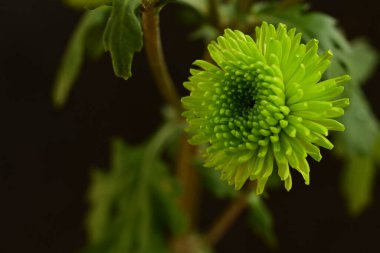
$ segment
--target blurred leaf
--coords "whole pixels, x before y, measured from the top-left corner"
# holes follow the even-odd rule
[[[347,69],[352,77],[352,79],[348,85],[346,85],[345,93],[350,99],[350,105],[346,110],[346,112],[342,119],[343,122],[346,126],[346,131],[340,134],[341,142],[343,146],[342,149],[349,154],[362,155],[369,155],[374,148],[376,140],[379,138],[380,132],[379,124],[378,120],[372,111],[360,86],[364,84],[373,72],[378,60],[378,53],[365,41],[361,39],[353,41],[352,45],[352,49],[350,54],[345,55],[347,64]],[[333,75],[341,75],[344,70],[334,65],[331,71]]]
[[[176,200],[180,192],[177,184],[173,177],[170,176],[168,169],[160,160],[160,156],[163,150],[173,137],[179,137],[179,133],[182,129],[182,125],[180,125],[173,119],[173,121],[166,123],[157,133],[148,145],[146,149],[144,159],[142,163],[142,168],[149,173],[155,166],[155,173],[153,177],[151,175],[151,186],[152,200],[156,207],[155,214],[158,221],[165,227],[165,223],[172,234],[177,234],[183,231],[187,225],[187,221],[183,213],[178,207]]]
[[[170,233],[174,235],[178,235],[183,232],[187,225],[187,221],[185,216],[179,208],[176,200],[180,194],[180,190],[178,185],[176,181],[167,173],[168,169],[166,168],[159,168],[160,166],[156,167],[161,171],[158,171],[159,175],[158,174],[156,178],[157,182],[151,186],[152,198],[152,202],[155,210],[154,215],[155,219],[159,224],[160,227],[164,229],[168,229]]]
[[[345,38],[345,37],[337,26],[334,18],[323,13],[317,12],[309,12],[309,5],[302,4],[291,6],[287,8],[278,8],[278,4],[270,3],[260,4],[259,7],[254,9],[254,13],[259,19],[274,23],[284,23],[290,28],[296,28],[298,32],[302,32],[302,38],[305,42],[315,38],[319,40],[319,46],[322,51],[331,50],[335,55],[335,59],[341,63],[345,64],[345,58],[340,59],[340,54],[335,54],[338,52],[350,52],[351,48],[349,43]]]
[[[111,168],[110,172],[95,171],[92,178],[93,182],[90,189],[89,196],[91,207],[88,217],[87,227],[91,242],[84,252],[89,253],[101,252],[106,253],[123,253],[127,252],[142,253],[149,253],[153,252],[162,253],[168,252],[163,239],[163,233],[167,228],[171,234],[181,232],[186,224],[185,217],[176,204],[178,191],[174,180],[168,172],[168,168],[160,159],[161,152],[172,135],[181,128],[174,122],[169,122],[161,128],[148,144],[137,147],[131,147],[118,140],[113,141]]]
[[[88,217],[88,230],[90,237],[90,241],[92,245],[104,245],[104,242],[111,241],[106,252],[130,252],[135,250],[137,252],[145,252],[146,247],[147,227],[150,222],[150,212],[151,212],[146,189],[147,178],[143,176],[143,171],[139,169],[143,156],[144,152],[143,148],[132,148],[127,146],[120,140],[115,140],[113,144],[111,171],[108,173],[98,171],[94,174],[92,187],[90,189],[90,199],[92,207]],[[120,239],[125,236],[124,240]],[[111,233],[114,236],[110,237]]]
[[[226,181],[220,179],[220,173],[216,170],[212,168],[207,168],[203,166],[202,167],[202,163],[199,163],[197,167],[201,176],[202,180],[202,185],[208,190],[213,193],[216,197],[221,198],[232,198],[236,196],[237,196],[237,191],[235,191],[233,186],[229,185]]]
[[[110,14],[111,9],[108,6],[109,12],[104,17],[103,23],[88,30],[85,42],[85,53],[88,58],[92,60],[97,60],[102,56],[105,54],[105,50],[102,38],[106,26],[107,20]]]
[[[374,184],[376,179],[375,174],[375,166],[373,162],[372,157],[368,156],[352,155],[347,158],[346,167],[343,174],[342,190],[344,195],[347,200],[347,204],[349,212],[354,215],[360,214],[370,203],[372,198],[372,192]]]
[[[363,92],[359,87],[365,82],[366,82],[374,70],[378,60],[377,53],[365,40],[355,40],[352,44],[352,52],[346,56],[347,60],[347,68],[352,78],[351,82],[346,88],[345,94],[350,98],[350,105],[346,110],[346,112],[342,119],[343,122],[346,126],[346,131],[340,134],[344,148],[349,154],[369,155],[372,151],[375,145],[376,140],[379,138],[380,132],[379,124],[378,120],[372,111],[367,101]],[[333,70],[333,75],[339,75],[343,73],[338,69]]]
[[[352,48],[352,53],[349,57],[350,64],[349,64],[348,68],[353,81],[358,83],[360,85],[364,84],[369,78],[373,73],[378,63],[378,59],[379,57],[378,53],[375,48],[372,47],[368,42],[368,41],[362,38],[354,40],[351,44]]]
[[[185,4],[190,6],[196,10],[200,13],[204,15],[208,12],[208,0],[177,0],[178,4],[179,3]]]
[[[357,90],[349,95],[350,99],[350,107],[346,111],[342,121],[346,127],[346,131],[340,134],[346,155],[356,154],[365,155],[369,155],[372,151],[379,136],[379,125],[378,121],[375,116],[372,112],[364,95],[360,89],[355,89]]]
[[[248,200],[249,204],[249,215],[248,219],[249,219],[248,223],[253,231],[257,235],[262,238],[267,245],[272,248],[277,248],[277,238],[274,229],[274,224],[272,215],[266,205],[259,196],[258,197],[253,191],[249,196]]]
[[[140,5],[140,0],[113,0],[113,3],[111,15],[108,21],[104,35],[104,45],[107,51],[110,51],[111,54],[114,71],[117,76],[126,79],[132,76],[131,70],[132,62],[134,53],[140,51],[143,45],[143,34],[139,18],[135,15]]]
[[[372,111],[361,88],[373,72],[378,61],[378,54],[365,40],[359,39],[352,42],[352,50],[350,54],[345,54],[347,66],[346,67],[352,77],[351,82],[346,87],[345,93],[350,99],[350,105],[343,116],[342,121],[346,127],[346,131],[338,135],[337,149],[340,150],[341,156],[344,160],[344,170],[341,185],[342,191],[346,201],[349,212],[353,215],[358,215],[370,204],[375,176],[375,169],[378,150],[377,145],[380,139],[380,128],[378,120]],[[342,74],[344,70],[334,63],[330,74],[337,75]]]
[[[74,8],[83,9],[83,8],[88,9],[93,9],[102,5],[110,5],[112,2],[112,0],[64,0],[65,3],[70,6]]]
[[[190,38],[194,40],[200,39],[204,39],[206,42],[210,42],[210,41],[215,39],[218,36],[219,32],[217,29],[210,25],[206,24],[201,26],[191,34]]]
[[[59,107],[60,107],[64,104],[75,81],[82,67],[86,46],[93,40],[99,41],[99,38],[89,38],[88,35],[93,31],[103,29],[107,18],[110,12],[110,7],[100,7],[95,10],[87,11],[82,17],[79,22],[68,43],[59,68],[57,74],[56,79],[54,84],[53,97],[54,104]]]

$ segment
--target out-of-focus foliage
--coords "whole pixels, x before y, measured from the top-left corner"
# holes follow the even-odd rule
[[[179,130],[178,125],[170,122],[162,127],[148,144],[137,147],[131,147],[116,138],[113,143],[111,169],[107,172],[99,170],[93,171],[92,182],[89,193],[89,199],[92,207],[88,217],[87,227],[90,238],[89,247],[83,252],[122,253],[126,252],[147,253],[153,252],[162,253],[167,252],[163,237],[165,231],[173,235],[182,232],[186,225],[186,221],[176,202],[176,197],[179,192],[178,186],[170,175],[166,166],[159,158],[162,150],[169,138]]]
[[[351,104],[342,120],[347,126],[346,132],[338,136],[340,156],[344,161],[344,169],[342,180],[342,191],[347,201],[348,211],[355,215],[359,214],[370,204],[371,200],[372,191],[376,178],[376,163],[380,156],[378,145],[380,141],[380,125],[378,120],[372,111],[366,99],[361,87],[371,75],[378,60],[377,52],[364,40],[355,40],[352,44],[352,53],[347,56],[347,67],[352,75],[352,80],[349,87],[346,91],[351,100]],[[338,67],[336,72],[340,71]]]
[[[272,248],[276,248],[278,243],[276,235],[274,229],[274,221],[272,215],[270,211],[261,197],[256,195],[257,194],[253,192],[248,196],[249,210],[248,223],[256,235],[262,238],[267,245]]]
[[[132,76],[131,70],[132,62],[134,53],[140,51],[143,45],[143,34],[139,18],[136,15],[136,11],[140,6],[140,0],[113,0],[112,11],[104,33],[104,43],[105,49],[111,53],[114,71],[117,76],[126,79]]]
[[[177,0],[176,2],[189,5],[190,6],[200,13],[204,15],[208,12],[208,1],[206,0]]]
[[[362,211],[370,204],[372,197],[372,191],[376,177],[375,164],[373,161],[371,156],[353,154],[345,159],[345,168],[343,172],[342,185],[342,190],[345,197],[347,201],[348,211],[352,214],[357,215]]]
[[[69,41],[60,66],[56,78],[54,86],[53,97],[54,104],[59,107],[64,104],[74,83],[80,72],[86,52],[94,58],[98,57],[104,50],[101,41],[101,37],[97,37],[104,29],[108,17],[110,13],[110,8],[106,6],[100,7],[94,10],[88,11],[83,15],[78,24]]]
[[[309,11],[308,5],[296,5],[286,8],[279,8],[279,5],[263,3],[254,7],[252,14],[261,20],[264,20],[273,23],[284,23],[290,27],[288,28],[296,27],[297,31],[301,32],[304,40],[308,41],[314,38],[318,39],[320,43],[319,46],[322,51],[329,50],[333,51],[334,55],[339,58],[339,56],[335,55],[337,51],[350,51],[350,46],[341,31],[337,28],[335,19],[323,13]]]
[[[342,143],[349,155],[352,154],[359,154],[363,155],[371,153],[379,136],[380,132],[378,119],[376,117],[372,112],[370,107],[361,88],[362,85],[366,82],[373,72],[378,60],[377,53],[365,40],[358,39],[352,42],[351,53],[344,55],[346,67],[352,76],[352,80],[349,85],[346,91],[347,95],[351,98],[351,106],[349,107],[343,120],[347,126],[346,132],[342,134]],[[343,71],[336,64],[334,69],[330,70],[338,73]]]
[[[98,7],[102,5],[110,5],[112,2],[112,0],[64,0],[65,3],[70,6],[74,8],[83,9],[92,9]]]

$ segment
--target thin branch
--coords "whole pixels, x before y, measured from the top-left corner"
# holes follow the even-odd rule
[[[256,186],[256,182],[250,182],[247,186],[247,191],[243,192],[235,199],[229,205],[219,217],[215,221],[211,226],[204,236],[204,241],[211,245],[215,245],[224,235],[233,224],[236,220],[248,206],[248,196]]]
[[[244,12],[248,12],[249,11],[251,7],[255,2],[254,0],[240,0],[239,3],[238,7],[240,11],[244,13]]]
[[[184,133],[181,137],[178,153],[177,168],[177,178],[182,187],[182,193],[178,201],[180,206],[188,217],[189,221],[189,229],[182,235],[176,238],[172,238],[170,244],[174,247],[171,247],[173,252],[188,253],[187,249],[192,248],[193,240],[190,240],[192,231],[196,226],[199,207],[199,197],[200,189],[199,176],[192,166],[193,156],[195,151],[195,147],[189,145],[187,141],[187,137]],[[165,61],[162,48],[159,27],[159,18],[158,9],[154,7],[155,1],[143,1],[142,20],[143,20],[144,40],[146,52],[153,76],[161,94],[167,103],[177,109],[178,113],[182,111],[182,107],[180,102],[180,98],[176,91]]]
[[[218,217],[204,237],[204,240],[211,245],[215,245],[223,236],[235,221],[245,209],[247,206],[247,199],[245,195],[241,195],[231,203],[223,213]]]
[[[199,200],[200,188],[199,175],[192,165],[194,155],[196,148],[188,143],[187,139],[187,135],[184,133],[181,137],[178,157],[177,164],[177,177],[182,187],[182,193],[179,200],[179,204],[182,208],[187,216],[189,220],[189,230],[192,230],[196,228],[199,208]]]
[[[144,36],[144,45],[146,52],[149,64],[155,81],[162,96],[168,104],[172,106],[180,112],[182,109],[179,95],[178,95],[168,70],[164,56],[162,47],[161,40],[159,25],[159,18],[158,9],[151,7],[153,8],[143,8],[142,12],[142,16]]]
[[[218,0],[208,0],[209,6],[209,15],[211,24],[218,29],[222,29],[221,19],[218,6],[219,6]]]

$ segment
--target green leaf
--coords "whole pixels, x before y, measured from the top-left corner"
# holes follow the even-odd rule
[[[353,215],[358,215],[370,204],[375,176],[375,164],[380,154],[378,154],[378,145],[380,138],[380,125],[378,120],[372,111],[360,86],[366,82],[373,72],[378,61],[378,54],[365,40],[361,39],[352,42],[351,52],[340,55],[346,64],[346,70],[339,64],[333,63],[329,73],[332,75],[340,75],[348,70],[352,78],[351,82],[346,86],[345,93],[350,99],[350,105],[346,110],[345,114],[342,118],[342,122],[346,126],[346,130],[338,135],[337,147],[344,162],[344,166],[343,175],[341,183],[342,192],[346,200],[348,211]]]
[[[211,25],[206,24],[199,27],[199,28],[192,33],[190,38],[194,40],[201,39],[203,39],[208,42],[216,38],[219,33],[219,31]]]
[[[344,152],[349,154],[360,155],[370,155],[375,146],[375,142],[379,138],[380,132],[380,126],[378,120],[372,111],[360,86],[364,84],[372,74],[378,61],[378,53],[365,41],[361,39],[353,41],[352,45],[352,50],[348,53],[344,55],[347,69],[352,78],[350,82],[346,87],[344,95],[350,97],[350,106],[347,108],[342,120],[346,127],[346,131],[338,135],[340,136]],[[341,75],[345,71],[336,64],[330,69],[332,75]]]
[[[92,174],[92,183],[89,193],[89,198],[91,206],[87,221],[87,228],[90,240],[89,245],[84,252],[89,253],[101,252],[120,253],[128,252],[143,253],[155,252],[160,253],[168,253],[163,238],[163,233],[168,231],[172,234],[182,232],[186,225],[185,216],[176,204],[178,188],[168,169],[161,159],[161,155],[168,142],[183,127],[176,122],[172,121],[165,124],[153,137],[148,143],[137,147],[131,147],[118,139],[113,141],[111,168],[108,172],[97,170]]]
[[[64,0],[65,4],[66,4],[74,8],[81,9],[85,8],[86,9],[94,9],[102,5],[110,5],[112,2],[112,0]]]
[[[85,54],[86,48],[94,40],[99,41],[99,37],[95,37],[89,38],[89,35],[96,31],[103,30],[105,23],[110,12],[110,7],[101,7],[91,11],[87,11],[82,17],[79,22],[69,41],[64,54],[55,80],[53,92],[53,101],[56,106],[59,107],[63,106],[80,72]]]
[[[136,184],[141,184],[145,180],[135,180],[141,172],[138,169],[144,153],[144,149],[142,147],[132,148],[124,144],[122,140],[117,139],[112,142],[112,153],[111,170],[108,172],[97,170],[93,171],[92,178],[92,184],[89,191],[89,198],[92,208],[88,216],[87,222],[90,241],[92,244],[96,244],[107,238],[107,235],[114,225],[114,221],[113,212],[117,211],[117,216],[124,209],[122,199],[124,198],[123,195],[127,198],[131,197],[136,198],[133,192],[136,187]],[[139,209],[139,207],[135,206],[133,207]]]
[[[352,155],[347,158],[348,162],[346,164],[343,176],[342,189],[344,195],[347,201],[347,205],[349,212],[353,215],[357,215],[361,213],[370,203],[372,198],[372,192],[376,178],[375,175],[375,166],[373,162],[372,157],[368,156]]]
[[[104,35],[104,43],[105,49],[111,53],[112,61],[115,74],[119,77],[126,79],[132,76],[131,70],[132,62],[134,53],[140,51],[143,45],[143,34],[139,18],[135,15],[140,5],[140,0],[113,0],[113,3],[111,15],[108,21]]]
[[[342,143],[347,155],[353,154],[368,155],[371,153],[375,146],[376,141],[380,134],[378,121],[375,116],[372,112],[364,95],[360,89],[356,89],[355,91],[350,94],[350,107],[346,111],[342,121],[346,128],[345,132],[341,133]]]
[[[168,228],[172,234],[178,234],[184,230],[187,224],[186,218],[178,206],[176,200],[180,192],[179,187],[174,179],[170,176],[168,168],[164,165],[160,159],[164,148],[167,148],[166,144],[173,143],[170,138],[178,138],[179,136],[178,132],[182,130],[182,125],[179,125],[174,119],[161,127],[161,128],[156,134],[147,146],[142,164],[142,169],[147,172],[151,173],[151,172],[154,167],[154,175],[150,176],[150,181],[152,196],[152,200],[153,204],[156,208],[155,214],[156,220],[160,223],[162,228]]]
[[[262,199],[253,192],[249,196],[248,200],[249,204],[249,214],[248,219],[249,217],[248,223],[253,231],[257,235],[262,238],[267,245],[272,248],[276,248],[278,243],[277,242],[277,238],[274,229],[274,225],[273,218],[268,208]]]
[[[349,63],[348,69],[353,81],[359,84],[359,85],[363,85],[369,78],[374,72],[379,60],[379,55],[375,48],[370,45],[368,41],[363,38],[355,39],[351,44],[352,48],[352,53],[349,57],[350,65]]]
[[[170,233],[174,235],[178,235],[183,232],[187,225],[187,221],[185,215],[179,208],[177,201],[180,191],[179,186],[172,176],[168,172],[168,168],[161,162],[156,164],[156,176],[151,179],[155,181],[151,183],[152,200],[152,204],[154,207],[155,212],[154,213],[155,220],[159,223],[159,227],[165,230],[169,230]]]
[[[297,32],[301,32],[304,40],[308,41],[315,38],[319,40],[319,48],[324,51],[331,50],[335,55],[335,60],[344,64],[344,59],[340,59],[340,54],[337,52],[350,52],[350,45],[341,31],[337,26],[334,18],[323,13],[308,11],[309,6],[304,4],[296,5],[286,8],[278,8],[278,5],[269,3],[270,4],[261,4],[259,8],[254,9],[254,13],[259,19],[274,23],[284,23],[290,28],[296,28]]]
[[[115,140],[113,143],[111,170],[108,172],[103,172],[97,171],[93,176],[93,181],[90,191],[90,199],[92,208],[88,217],[88,230],[90,238],[90,244],[85,252],[110,252],[115,253],[134,252],[139,253],[160,252],[167,252],[163,240],[160,229],[155,225],[153,218],[154,211],[151,202],[151,193],[149,189],[149,181],[150,173],[155,172],[155,168],[148,168],[153,170],[148,173],[141,168],[146,152],[145,146],[135,147],[133,148],[126,145],[120,140]]]

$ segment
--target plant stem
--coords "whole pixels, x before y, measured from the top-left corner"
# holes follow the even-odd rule
[[[177,163],[177,177],[182,187],[182,194],[179,200],[179,204],[187,216],[189,221],[189,226],[188,230],[190,231],[196,228],[198,216],[199,206],[200,184],[199,179],[199,175],[195,169],[192,166],[193,159],[196,148],[190,145],[187,141],[187,136],[184,132],[180,141],[180,146]]]
[[[204,236],[204,241],[211,245],[215,245],[224,235],[233,224],[236,220],[246,208],[248,205],[248,197],[251,193],[256,187],[256,181],[248,183],[245,191],[241,193],[238,197],[234,199],[224,211],[216,220],[212,225],[210,229],[208,230]]]
[[[239,3],[238,7],[241,12],[247,12],[249,11],[251,6],[253,5],[255,1],[251,0],[240,0]]]
[[[221,22],[220,15],[218,7],[219,5],[218,0],[210,0],[208,1],[209,5],[209,15],[211,24],[218,29],[221,29]]]
[[[179,96],[176,91],[165,61],[162,47],[159,26],[159,17],[158,10],[152,2],[146,1],[143,4],[142,14],[145,49],[153,76],[161,94],[167,103],[176,109],[179,117],[182,110]],[[193,240],[190,240],[192,231],[196,225],[198,210],[200,186],[198,173],[193,169],[192,164],[195,147],[189,145],[187,141],[187,137],[184,133],[181,137],[177,163],[177,178],[182,187],[182,193],[178,201],[180,206],[188,217],[189,221],[189,229],[181,236],[177,238],[173,238],[170,244],[175,245],[172,250],[175,252],[188,253],[184,250],[192,247],[183,247],[189,244],[192,244]]]
[[[244,210],[247,206],[248,202],[247,203],[247,198],[244,193],[236,198],[216,220],[211,227],[204,236],[204,240],[211,245],[215,245],[223,236],[231,226]]]
[[[179,112],[182,110],[180,102],[180,98],[175,89],[174,84],[170,76],[165,60],[162,47],[161,40],[159,25],[159,18],[158,9],[151,7],[153,8],[143,8],[142,13],[143,26],[144,36],[144,45],[146,52],[149,64],[155,81],[161,94],[165,101]]]

